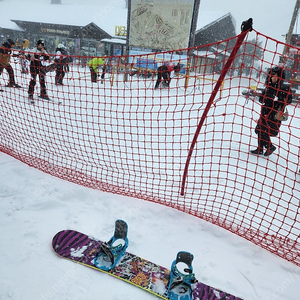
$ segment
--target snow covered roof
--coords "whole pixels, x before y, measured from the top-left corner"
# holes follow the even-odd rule
[[[13,29],[10,20],[19,20],[33,22],[50,23],[55,24],[79,26],[84,26],[92,22],[94,23],[113,37],[115,34],[115,26],[125,26],[127,23],[127,9],[125,9],[125,5],[116,5],[114,8],[110,7],[108,2],[103,0],[99,0],[94,5],[88,4],[62,4],[56,5],[50,4],[50,0],[45,3],[45,0],[40,0],[40,2],[21,1],[16,3],[16,1],[8,1],[6,2],[0,2],[0,20],[3,28]],[[15,26],[19,28],[16,24]]]
[[[4,16],[1,16],[0,18],[0,28],[13,30],[22,31],[23,31],[23,29],[17,25],[17,24],[13,22],[8,18]],[[1,15],[1,12],[0,14]]]
[[[201,57],[213,56],[215,57],[216,55],[217,54],[209,51],[200,51],[194,50],[193,53],[195,55]]]
[[[126,39],[120,39],[114,38],[110,39],[104,38],[106,39],[102,39],[101,42],[107,42],[121,44],[126,44]]]
[[[200,6],[197,23],[196,30],[197,31],[204,28],[217,20],[223,18],[223,17],[228,14],[220,11],[201,11],[201,4]]]

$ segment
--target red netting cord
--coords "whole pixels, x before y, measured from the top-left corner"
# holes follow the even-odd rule
[[[90,63],[94,57],[82,56],[68,56],[67,63],[55,53],[50,53],[39,73],[32,77],[33,68],[29,69],[32,59],[27,60],[29,51],[14,50],[15,56],[10,58],[10,64],[14,74],[15,83],[23,87],[5,87],[10,81],[9,72],[5,68],[0,77],[0,118],[0,150],[33,167],[64,180],[99,190],[159,203],[193,215],[218,225],[300,266],[299,246],[300,226],[300,175],[299,171],[300,151],[299,143],[300,129],[299,105],[300,65],[297,48],[290,45],[283,64],[279,63],[285,44],[253,30],[247,34],[238,51],[235,45],[240,36],[199,47],[156,53],[133,52],[127,57],[114,56]],[[270,156],[256,155],[249,152],[258,146],[258,137],[255,131],[263,107],[259,100],[265,88],[270,69],[278,65],[285,70],[285,85],[289,86],[288,94],[293,99],[287,106],[289,119],[282,121],[277,135],[269,137],[276,148]],[[181,195],[182,175],[185,170],[187,157],[189,157],[188,172],[184,184],[184,195]],[[138,201],[131,213],[138,214],[141,208]],[[235,58],[229,67],[228,58],[236,52]],[[41,190],[37,188],[35,195],[41,197]],[[33,102],[28,96],[32,92]],[[46,94],[50,99],[41,97]]]

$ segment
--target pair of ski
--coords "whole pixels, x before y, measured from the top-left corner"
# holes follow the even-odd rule
[[[126,251],[129,242],[127,237],[128,227],[126,222],[118,219],[115,223],[115,229],[114,234],[108,242],[102,242],[89,236],[74,230],[64,230],[57,233],[52,240],[52,246],[57,255],[59,256],[108,274],[134,285],[163,299],[178,300],[240,300],[242,299],[219,290],[197,281],[194,274],[192,264],[193,256],[190,252],[180,251],[171,266],[171,271],[163,267],[130,253]]]
[[[40,95],[38,99],[41,100],[49,102],[58,104],[62,104],[62,101],[54,101],[54,100],[49,98],[45,98],[41,96]],[[33,97],[29,97],[29,103],[33,105],[36,103],[35,99]]]
[[[17,84],[10,86],[8,85],[4,87],[12,88],[15,88],[22,89],[23,87]],[[4,92],[5,90],[4,89],[0,89],[0,92]]]

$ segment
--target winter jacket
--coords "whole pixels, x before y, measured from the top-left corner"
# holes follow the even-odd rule
[[[88,62],[88,66],[94,70],[94,72],[96,72],[97,74],[97,70],[99,66],[103,66],[104,64],[104,60],[102,58],[98,58],[96,57],[92,59]]]
[[[67,58],[68,54],[66,50],[62,48],[56,48],[55,62],[58,63],[63,64],[67,63]]]
[[[259,101],[263,104],[261,108],[261,116],[259,120],[255,131],[256,133],[261,130],[267,133],[272,136],[277,136],[281,125],[281,121],[276,119],[275,115],[276,115],[278,111],[284,111],[285,107],[289,103],[289,88],[283,84],[282,77],[276,83],[272,83],[271,76],[267,80],[267,85],[265,89],[260,96]],[[274,98],[277,97],[277,100]]]
[[[11,54],[10,45],[9,48],[5,45],[5,42],[0,48],[0,66],[5,67],[9,66],[10,62],[10,58]]]
[[[46,48],[43,54],[36,46],[35,48],[31,49],[29,54],[28,55],[28,59],[32,60],[31,61],[31,65],[32,67],[41,68],[41,67],[46,65],[46,61],[48,61],[50,57],[49,56],[48,51],[47,53]]]

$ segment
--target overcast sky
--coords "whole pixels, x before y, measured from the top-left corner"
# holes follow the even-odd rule
[[[281,41],[285,41],[285,37],[281,36],[287,34],[290,24],[296,0],[253,0],[249,1],[241,0],[200,0],[200,9],[199,13],[201,16],[201,11],[216,10],[224,11],[225,13],[230,12],[236,21],[236,25],[237,35],[240,31],[240,26],[243,21],[252,18],[253,20],[253,28],[261,33]],[[300,30],[300,25],[298,29]]]

